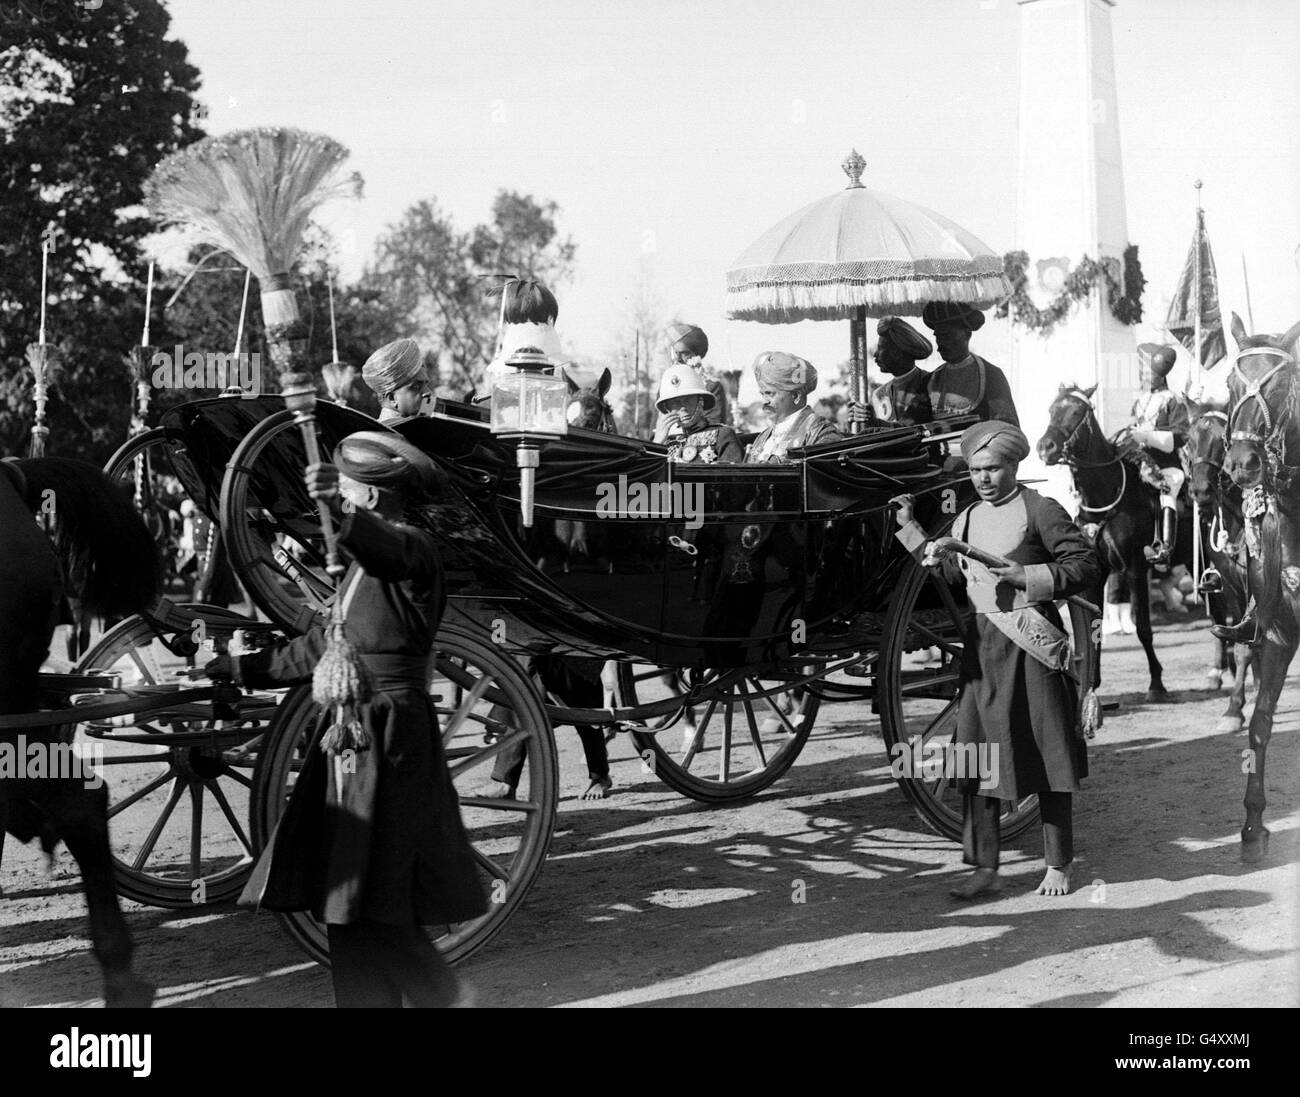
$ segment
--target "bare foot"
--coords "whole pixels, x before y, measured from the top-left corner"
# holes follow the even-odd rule
[[[977,868],[966,881],[950,890],[950,894],[956,899],[968,901],[984,895],[990,895],[998,893],[1002,888],[1002,882],[996,869]]]
[[[1070,866],[1068,865],[1063,868],[1056,868],[1048,867],[1045,875],[1037,890],[1038,894],[1051,896],[1068,894],[1070,887]]]
[[[599,800],[607,798],[614,782],[609,778],[594,778],[591,783],[581,797],[582,800]]]
[[[492,780],[476,791],[475,795],[482,798],[493,799],[512,800],[516,799],[516,788],[504,782]]]

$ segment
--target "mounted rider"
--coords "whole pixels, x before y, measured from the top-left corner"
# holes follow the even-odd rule
[[[1009,384],[1001,369],[969,350],[971,335],[982,328],[986,318],[981,311],[963,302],[932,301],[924,307],[922,321],[934,332],[935,342],[943,362],[928,378],[928,391],[934,417],[976,413],[983,421],[996,420],[1019,426],[1019,420]]]
[[[1116,440],[1122,443],[1123,435],[1137,445],[1128,455],[1138,463],[1144,481],[1160,492],[1161,526],[1159,537],[1145,551],[1146,558],[1156,567],[1167,567],[1171,560],[1177,533],[1177,499],[1186,478],[1179,454],[1187,440],[1190,424],[1188,409],[1183,399],[1169,389],[1166,379],[1176,360],[1176,350],[1172,345],[1145,343],[1137,348],[1141,365],[1141,379],[1145,390],[1133,404],[1131,424],[1120,432]]]
[[[375,394],[380,404],[379,422],[385,424],[419,415],[430,413],[432,406],[432,388],[419,345],[413,338],[401,338],[384,345],[371,354],[362,367],[362,378]]]

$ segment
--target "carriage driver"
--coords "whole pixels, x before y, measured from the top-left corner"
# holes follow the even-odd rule
[[[414,339],[401,338],[384,345],[372,353],[362,367],[362,378],[375,394],[381,406],[379,421],[384,424],[430,412],[432,400],[432,390],[419,346]]]
[[[1140,446],[1139,456],[1144,480],[1159,491],[1162,516],[1160,535],[1145,551],[1146,558],[1157,567],[1168,566],[1171,560],[1177,531],[1177,498],[1186,478],[1178,452],[1186,444],[1189,430],[1189,413],[1183,400],[1168,388],[1167,377],[1177,358],[1174,346],[1145,343],[1137,347],[1141,368],[1141,380],[1145,390],[1133,404],[1131,425],[1125,429],[1129,438]]]

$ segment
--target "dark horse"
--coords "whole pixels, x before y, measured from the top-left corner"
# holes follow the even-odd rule
[[[1226,412],[1188,400],[1191,419],[1185,454],[1189,468],[1188,490],[1196,504],[1200,518],[1202,559],[1208,566],[1201,584],[1209,614],[1216,624],[1231,625],[1241,622],[1246,613],[1248,598],[1245,569],[1242,562],[1244,525],[1241,509],[1241,493],[1224,475],[1227,421]],[[1210,668],[1208,683],[1211,689],[1220,688],[1226,674],[1231,683],[1228,707],[1214,730],[1221,732],[1243,731],[1246,679],[1253,652],[1247,643],[1232,644],[1215,639],[1215,664]]]
[[[1162,667],[1155,654],[1150,618],[1149,565],[1144,552],[1158,515],[1158,499],[1154,490],[1142,482],[1137,468],[1130,464],[1116,444],[1104,437],[1090,401],[1097,386],[1082,390],[1073,385],[1062,385],[1049,410],[1049,425],[1037,445],[1038,456],[1048,465],[1065,464],[1070,468],[1081,500],[1078,524],[1097,526],[1095,541],[1106,572],[1121,573],[1130,588],[1136,632],[1146,654],[1150,676],[1148,700],[1162,700],[1167,694],[1162,679]],[[1189,537],[1180,532],[1171,566],[1181,563],[1190,568]],[[1094,600],[1100,605],[1102,588],[1094,592]]]
[[[570,388],[570,398],[566,418],[571,426],[603,433],[617,433],[614,412],[606,398],[611,382],[611,373],[606,367],[593,386],[580,386],[565,370],[565,378]],[[605,559],[607,570],[612,573],[613,565],[601,551],[600,534],[594,534],[587,522],[558,519],[553,522],[553,535],[561,550],[564,570],[568,571],[572,562],[578,558],[593,560]]]
[[[1263,825],[1265,760],[1277,703],[1291,662],[1300,643],[1300,366],[1295,358],[1300,322],[1282,335],[1247,335],[1240,318],[1233,314],[1230,328],[1239,348],[1228,383],[1231,396],[1225,471],[1242,491],[1248,553],[1249,584],[1257,605],[1258,666],[1259,688],[1249,727],[1249,751],[1246,756],[1245,824],[1241,833],[1243,861],[1256,862],[1267,853],[1269,830]]]
[[[59,457],[0,462],[0,654],[0,715],[35,712],[39,701],[39,671],[48,654],[55,627],[69,621],[65,595],[74,595],[91,612],[104,616],[139,612],[155,600],[162,576],[156,547],[144,524],[96,466]],[[25,842],[38,837],[48,853],[62,839],[78,863],[88,907],[93,951],[103,971],[106,1006],[141,1007],[151,1003],[155,988],[132,974],[132,943],[115,891],[108,835],[107,789],[101,780],[94,788],[82,776],[55,776],[0,779],[0,842],[5,831]],[[14,744],[22,734],[29,749],[39,741],[54,743],[69,735],[68,728],[2,730],[3,741]],[[52,522],[52,539],[33,518],[38,511]]]

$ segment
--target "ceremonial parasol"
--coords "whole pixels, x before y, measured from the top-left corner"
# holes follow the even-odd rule
[[[853,394],[860,403],[866,400],[866,318],[890,315],[918,315],[929,301],[963,302],[985,309],[1009,295],[1012,288],[1003,273],[1003,258],[979,239],[941,214],[861,184],[866,160],[854,149],[841,165],[850,181],[844,190],[806,206],[769,229],[734,262],[727,275],[728,318],[779,324],[808,320],[850,320]]]

